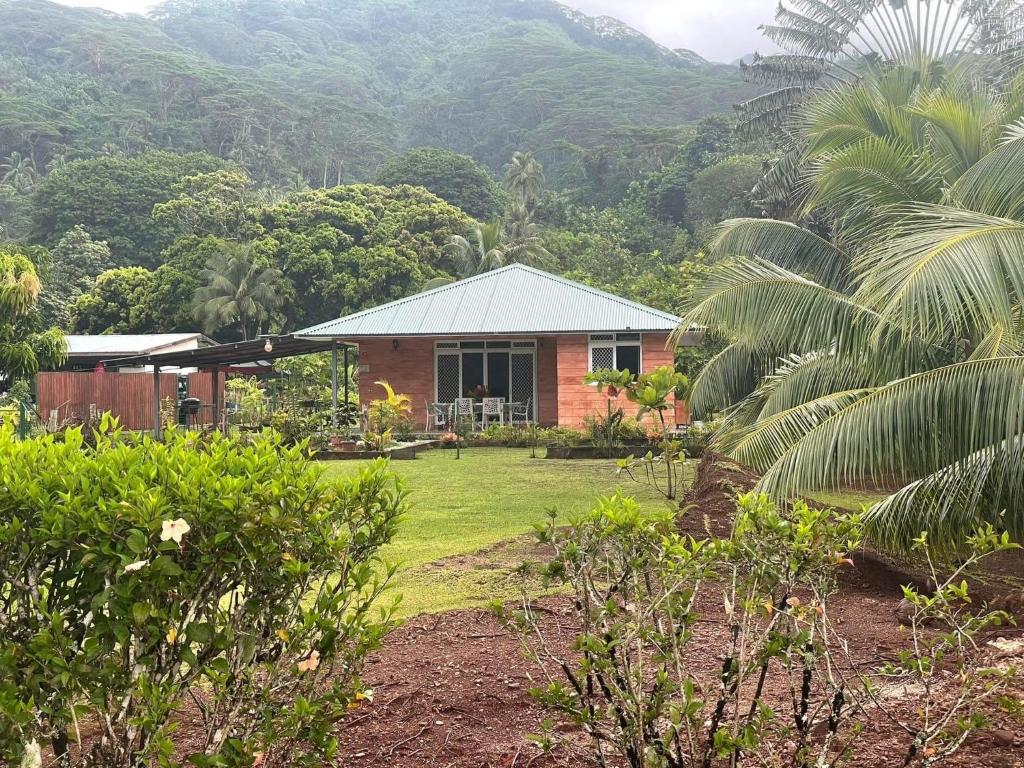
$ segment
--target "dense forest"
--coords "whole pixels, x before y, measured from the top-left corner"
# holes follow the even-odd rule
[[[146,17],[70,8],[38,0],[0,0],[0,243],[33,262],[44,287],[34,325],[90,333],[189,330],[201,325],[221,338],[294,329],[513,260],[527,261],[662,307],[676,310],[701,262],[697,254],[703,226],[726,216],[759,213],[749,194],[774,147],[737,141],[730,108],[758,92],[735,67],[709,63],[690,51],[671,51],[613,19],[588,17],[549,0],[243,0],[170,0]],[[247,289],[263,296],[253,317],[238,316]],[[220,297],[206,290],[223,277]]]

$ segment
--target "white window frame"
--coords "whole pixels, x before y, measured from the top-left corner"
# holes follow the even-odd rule
[[[640,370],[630,372],[637,375],[643,372],[643,334],[635,332],[621,332],[619,333],[610,333],[592,334],[588,335],[587,368],[588,372],[593,372],[593,349],[598,348],[605,348],[610,349],[612,353],[613,369],[618,370],[617,347],[635,344],[639,349]],[[629,338],[619,338],[625,336]]]

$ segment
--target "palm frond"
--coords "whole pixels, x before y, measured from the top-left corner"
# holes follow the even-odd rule
[[[877,544],[891,550],[909,550],[915,538],[926,530],[935,545],[955,550],[955,544],[985,523],[1007,531],[1016,542],[1024,539],[1024,441],[1018,436],[977,451],[901,489],[870,508],[865,518],[869,534]]]
[[[763,259],[750,257],[726,260],[716,265],[700,286],[699,295],[705,297],[685,315],[681,327],[712,327],[756,349],[801,353],[836,347],[842,354],[863,348],[870,332],[878,324],[877,316],[842,293],[822,286]]]
[[[1024,357],[1013,356],[963,362],[926,371],[885,385],[825,419],[785,452],[765,473],[758,488],[779,498],[813,490],[853,487],[869,481],[884,487],[895,480],[901,484],[924,477],[984,449],[1024,435]],[[999,408],[986,406],[998,402]]]
[[[809,276],[827,287],[840,291],[845,289],[849,275],[850,257],[838,247],[808,230],[788,222],[771,219],[734,219],[722,223],[715,230],[707,246],[708,254],[719,259],[732,256],[751,256],[760,258],[795,273]]]
[[[874,391],[868,387],[834,392],[771,415],[758,421],[741,436],[734,437],[726,441],[716,441],[714,446],[738,461],[760,472],[766,471],[788,450],[809,432],[825,420]]]
[[[949,204],[992,216],[1024,221],[1024,129],[1021,137],[1004,143],[980,159],[953,184],[947,195]]]
[[[754,389],[765,356],[745,344],[737,342],[729,345],[712,357],[694,380],[690,397],[690,406],[695,416],[705,417],[724,409],[740,400]]]
[[[1024,279],[1024,222],[990,216],[950,206],[914,204],[893,211],[894,220],[888,228],[874,234],[875,244],[854,262],[861,282],[853,300],[875,310],[883,320],[899,325],[910,336],[935,341],[957,337],[976,337],[978,328],[986,329],[996,324],[1012,325],[1013,295],[1023,295]]]

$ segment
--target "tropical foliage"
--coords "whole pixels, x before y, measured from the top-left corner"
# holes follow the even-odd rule
[[[42,367],[58,365],[65,359],[67,346],[63,334],[57,329],[44,330],[37,309],[41,288],[35,265],[24,250],[0,247],[0,384],[32,376]]]
[[[206,332],[212,333],[224,327],[238,325],[243,340],[253,339],[259,336],[273,318],[275,312],[283,303],[281,273],[275,268],[262,265],[253,260],[250,246],[235,245],[212,256],[203,275],[208,283],[195,294],[195,314]]]
[[[728,409],[716,445],[764,473],[761,488],[779,496],[869,482],[900,490],[870,510],[869,529],[884,544],[908,548],[919,531],[927,528],[936,541],[952,545],[983,521],[1007,528],[1017,540],[1024,536],[1024,362],[1021,323],[1024,276],[1024,139],[1018,130],[1024,111],[1024,82],[1008,44],[1006,3],[921,3],[920,14],[877,1],[859,6],[897,25],[914,44],[838,64],[853,81],[805,93],[784,122],[793,151],[780,165],[797,180],[788,200],[807,226],[776,220],[739,219],[723,223],[708,246],[719,261],[684,322],[714,327],[731,341],[695,381],[693,402],[698,411]],[[843,41],[862,34],[866,19],[838,17],[848,4],[794,2],[814,22],[823,55]],[[961,34],[958,47],[940,51],[934,13],[947,11]],[[800,20],[784,7],[779,20],[795,26],[773,30],[778,39],[796,40]],[[838,15],[829,20],[813,15],[827,9]]]
[[[407,504],[400,483],[383,462],[369,465],[345,481],[326,482],[302,446],[287,449],[274,437],[258,436],[243,444],[227,438],[168,433],[165,442],[129,439],[106,417],[90,448],[80,431],[22,441],[0,428],[0,576],[6,598],[0,607],[0,750],[12,765],[35,765],[40,743],[52,749],[56,763],[132,766],[173,762],[176,722],[184,704],[197,707],[195,739],[189,739],[187,762],[204,766],[323,764],[338,748],[333,726],[341,714],[373,696],[358,680],[364,657],[394,623],[392,607],[379,599],[394,570],[378,561],[379,549],[391,540]]]

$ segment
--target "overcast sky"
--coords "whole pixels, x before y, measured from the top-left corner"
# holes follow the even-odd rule
[[[561,0],[591,15],[608,15],[622,20],[663,44],[675,48],[688,48],[713,61],[730,61],[755,50],[767,50],[767,46],[757,29],[759,24],[771,21],[777,0]],[[131,12],[142,13],[155,4],[149,0],[56,0],[69,5],[96,6],[123,13]]]

